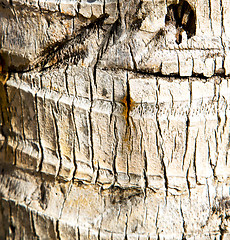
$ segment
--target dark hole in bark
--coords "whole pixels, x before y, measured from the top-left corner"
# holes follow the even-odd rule
[[[42,182],[41,186],[40,191],[41,189],[41,202],[44,202],[45,200],[46,194],[46,190],[44,185]]]
[[[108,92],[107,91],[104,87],[102,91],[102,96],[106,96]]]
[[[166,25],[171,24],[175,25],[177,29],[176,40],[176,41],[179,45],[182,41],[182,31],[186,31],[188,39],[195,35],[196,29],[196,16],[194,11],[188,2],[184,0],[183,0],[178,4],[172,4],[168,7],[167,12],[165,19],[165,21]]]
[[[10,227],[11,232],[13,236],[15,235],[15,231],[16,227],[11,224]]]

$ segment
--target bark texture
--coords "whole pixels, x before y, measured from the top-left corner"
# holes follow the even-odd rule
[[[127,1],[117,0],[59,0],[0,0],[0,176],[0,239],[109,239],[188,240],[209,239],[230,240],[230,48],[230,0],[133,0]]]

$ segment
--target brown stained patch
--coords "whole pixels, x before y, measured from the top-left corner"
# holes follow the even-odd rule
[[[125,107],[123,113],[124,118],[125,117],[127,127],[130,123],[129,120],[130,112],[133,108],[135,105],[135,101],[130,97],[126,95],[125,95],[123,99],[121,99],[121,103],[123,103]]]
[[[130,112],[134,107],[136,104],[134,100],[130,97],[129,92],[128,92],[121,101],[121,102],[124,106],[124,110],[123,111],[122,116],[124,116],[126,124],[126,129],[124,137],[124,142],[127,143],[128,150],[130,150],[131,146],[130,147],[131,127],[132,119],[130,117]]]

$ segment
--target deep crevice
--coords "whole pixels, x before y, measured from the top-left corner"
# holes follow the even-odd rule
[[[186,31],[188,39],[195,35],[196,31],[196,17],[195,12],[188,2],[184,0],[180,0],[179,4],[171,4],[167,9],[167,13],[165,19],[165,24],[167,25],[171,24],[175,26],[177,30],[176,39],[176,43],[180,44],[182,40],[182,35],[181,35],[183,31]]]
[[[59,228],[59,220],[57,220],[56,223],[56,232],[57,240],[61,240],[61,238]]]

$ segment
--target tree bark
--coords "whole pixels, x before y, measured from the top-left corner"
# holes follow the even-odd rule
[[[165,239],[203,239],[230,240],[230,81],[230,2],[226,0],[153,0],[130,0],[62,1],[0,0],[0,178],[0,239]]]

